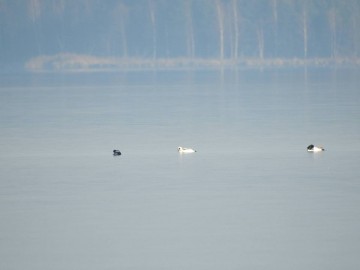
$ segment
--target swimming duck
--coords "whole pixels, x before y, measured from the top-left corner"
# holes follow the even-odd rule
[[[322,147],[320,146],[315,146],[312,144],[308,146],[307,149],[308,152],[320,152],[326,150]]]
[[[113,155],[116,156],[120,156],[121,154],[122,153],[118,150],[113,150]]]
[[[178,148],[179,153],[192,153],[196,152],[196,150],[189,148],[184,148],[180,146]]]

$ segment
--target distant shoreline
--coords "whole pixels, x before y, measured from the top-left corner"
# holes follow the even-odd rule
[[[267,68],[312,67],[360,67],[360,58],[341,57],[335,58],[308,58],[310,59],[294,58],[289,59],[283,58],[267,58],[263,59],[257,58],[243,58],[238,60],[232,59],[218,59],[214,58],[210,59],[196,58],[160,58],[162,59],[130,58],[102,57],[87,55],[82,55],[67,53],[39,56],[31,59],[25,63],[25,69],[30,72],[91,72],[120,71],[166,69],[174,70],[193,69],[208,69],[231,68]]]

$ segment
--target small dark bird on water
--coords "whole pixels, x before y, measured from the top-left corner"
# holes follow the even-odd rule
[[[116,156],[120,156],[121,154],[122,153],[118,150],[113,150],[113,155]]]

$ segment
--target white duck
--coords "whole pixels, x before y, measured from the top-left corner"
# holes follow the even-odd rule
[[[326,150],[322,147],[320,146],[315,146],[312,144],[308,146],[307,149],[308,152],[320,152]]]
[[[192,153],[196,152],[196,150],[189,148],[184,148],[180,146],[178,148],[179,153]]]

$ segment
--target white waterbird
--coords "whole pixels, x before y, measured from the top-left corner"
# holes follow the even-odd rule
[[[312,144],[308,146],[307,149],[308,152],[320,152],[325,150],[324,148],[320,146],[316,146]]]
[[[186,148],[179,146],[178,149],[179,153],[193,153],[197,151],[195,150],[190,148]]]

